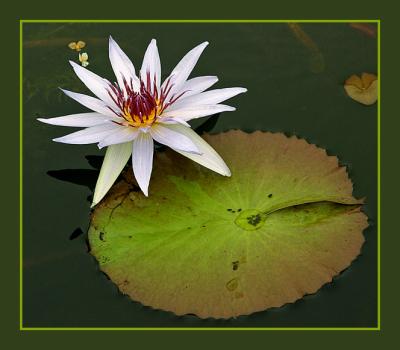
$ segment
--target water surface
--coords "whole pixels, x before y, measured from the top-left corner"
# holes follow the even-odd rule
[[[235,327],[346,326],[369,327],[376,325],[377,230],[376,226],[377,138],[377,105],[366,107],[346,97],[342,84],[350,74],[365,72],[377,73],[376,38],[347,24],[302,24],[299,31],[285,24],[24,24],[24,113],[23,117],[24,141],[24,310],[23,320],[26,327],[100,326],[149,327]],[[332,283],[325,286],[317,293],[290,305],[230,320],[201,320],[194,316],[178,317],[170,313],[151,309],[129,299],[118,291],[116,286],[100,272],[96,261],[87,251],[86,236],[90,215],[89,201],[104,151],[99,151],[96,145],[70,145],[54,143],[51,139],[74,131],[70,128],[50,126],[36,122],[37,117],[50,117],[82,112],[85,108],[62,95],[58,87],[84,93],[88,92],[70,67],[68,60],[78,61],[78,54],[66,46],[71,41],[84,40],[88,46],[83,50],[89,54],[90,69],[104,77],[114,80],[108,58],[108,37],[111,33],[139,70],[144,52],[151,38],[157,38],[164,78],[188,50],[206,39],[210,43],[191,76],[218,75],[220,80],[215,87],[245,86],[249,92],[232,99],[230,104],[239,107],[236,112],[222,114],[212,132],[218,132],[235,128],[247,131],[262,130],[295,134],[325,149],[347,166],[354,185],[354,196],[368,198],[364,210],[369,217],[370,226],[364,233],[366,240],[360,257]]]

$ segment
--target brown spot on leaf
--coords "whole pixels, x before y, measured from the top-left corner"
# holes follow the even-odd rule
[[[238,278],[234,278],[232,279],[226,283],[226,288],[227,290],[232,292],[233,291],[237,289],[239,282],[238,283]]]
[[[238,299],[245,297],[243,296],[245,295],[241,292],[235,292],[235,298]]]

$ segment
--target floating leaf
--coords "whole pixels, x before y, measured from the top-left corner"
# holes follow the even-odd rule
[[[69,48],[73,50],[76,50],[77,52],[82,51],[80,50],[86,46],[86,43],[83,41],[79,41],[77,42],[70,42],[68,45]]]
[[[374,104],[377,100],[377,78],[374,74],[366,73],[362,73],[361,78],[359,76],[355,75],[350,76],[345,82],[344,87],[347,93],[351,98],[360,103],[366,105],[370,105]]]
[[[85,51],[84,53],[79,53],[79,57],[78,55],[79,61],[80,61],[82,66],[85,67],[89,65],[88,59],[88,55]]]
[[[251,313],[293,302],[307,294],[314,293],[324,284],[329,282],[352,262],[360,252],[364,239],[362,232],[367,226],[367,218],[360,210],[361,201],[352,197],[352,185],[344,167],[340,167],[336,157],[328,156],[325,151],[300,139],[279,134],[256,132],[248,134],[238,130],[216,135],[205,135],[206,139],[226,161],[232,171],[232,178],[222,177],[170,151],[158,153],[155,159],[149,198],[134,190],[131,171],[125,172],[125,179],[118,183],[94,211],[89,232],[90,251],[98,260],[101,268],[125,295],[153,308],[171,311],[178,315],[195,314],[200,317],[228,318]]]

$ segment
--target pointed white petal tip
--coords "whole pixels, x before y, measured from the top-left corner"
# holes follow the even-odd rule
[[[230,170],[223,160],[221,158],[221,162],[219,162],[218,167],[216,169],[212,169],[212,170],[225,177],[231,177],[231,175],[232,175]]]
[[[117,43],[110,34],[109,39],[109,48],[112,46],[117,46],[119,47]]]
[[[203,42],[193,49],[200,49],[202,52],[209,44],[208,40],[207,42],[206,40],[205,42]]]
[[[231,177],[231,175],[232,175],[230,170],[228,167],[223,174],[222,172],[222,175],[227,177]]]
[[[73,92],[68,90],[67,90],[60,87],[57,88],[60,89],[65,95],[70,96],[70,94]]]
[[[52,119],[56,119],[54,118],[37,118],[35,119],[43,123],[51,125],[56,125],[58,124],[54,124],[52,121]]]

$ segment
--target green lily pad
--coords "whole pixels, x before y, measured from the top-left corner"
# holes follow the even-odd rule
[[[364,239],[362,232],[367,226],[367,218],[360,210],[361,201],[352,197],[352,185],[344,167],[340,167],[336,157],[328,156],[325,151],[300,139],[279,134],[256,132],[248,134],[238,130],[215,135],[205,135],[206,139],[224,159],[232,171],[232,178],[222,177],[172,151],[160,152],[155,157],[149,197],[145,197],[135,189],[130,169],[93,213],[89,235],[91,252],[99,262],[101,268],[123,293],[147,306],[173,312],[178,315],[194,314],[200,317],[228,318],[251,313],[293,302],[307,294],[313,293],[350,265],[360,252]]]

